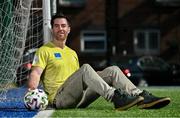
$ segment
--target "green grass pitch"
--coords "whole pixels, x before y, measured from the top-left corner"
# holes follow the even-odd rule
[[[160,96],[167,96],[171,98],[171,103],[167,106],[161,109],[151,110],[138,109],[137,105],[125,111],[118,111],[114,110],[113,104],[104,100],[104,99],[100,97],[100,98],[93,103],[88,107],[84,109],[74,109],[56,110],[52,115],[52,117],[94,117],[92,118],[99,117],[180,117],[180,87],[149,87],[145,88],[141,88],[141,89],[145,89],[151,92],[155,95]]]

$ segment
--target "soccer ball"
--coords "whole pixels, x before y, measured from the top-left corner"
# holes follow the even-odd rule
[[[36,110],[40,111],[41,110],[45,110],[48,105],[48,98],[46,93],[41,89],[34,89],[36,90],[31,90],[26,93],[24,97],[24,103],[25,107],[29,110]]]

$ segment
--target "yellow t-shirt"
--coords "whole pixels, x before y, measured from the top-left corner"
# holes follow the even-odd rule
[[[79,63],[78,58],[76,52],[69,48],[70,47],[65,46],[65,48],[63,49],[56,47],[55,46],[52,42],[49,42],[38,49],[35,55],[34,60],[32,65],[35,66],[42,67],[40,68],[44,69],[43,73],[41,77],[42,82],[44,87],[44,90],[47,92],[49,101],[51,104],[53,101],[55,96],[58,89],[65,81],[68,77],[78,69],[79,69]]]

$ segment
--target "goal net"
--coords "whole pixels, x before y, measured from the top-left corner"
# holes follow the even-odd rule
[[[6,99],[8,90],[12,88],[17,82],[18,81],[21,86],[23,81],[27,79],[27,76],[23,74],[25,73],[29,70],[25,70],[21,68],[25,64],[31,61],[32,57],[25,58],[25,56],[27,56],[34,52],[36,48],[38,48],[43,43],[42,38],[43,23],[42,14],[42,9],[41,5],[43,4],[38,4],[37,2],[42,0],[0,0],[0,102]],[[18,97],[18,91],[9,94],[17,94],[17,99]],[[12,99],[16,99],[15,97]]]

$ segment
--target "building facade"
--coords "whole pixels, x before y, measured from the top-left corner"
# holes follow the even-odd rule
[[[169,62],[173,62],[180,63],[180,1],[178,0],[57,0],[57,12],[62,12],[70,17],[72,21],[72,27],[70,35],[68,39],[68,45],[72,48],[78,52],[79,58],[81,64],[86,63],[90,63],[93,67],[99,68],[104,66],[116,60],[120,60],[147,55],[159,56]]]

